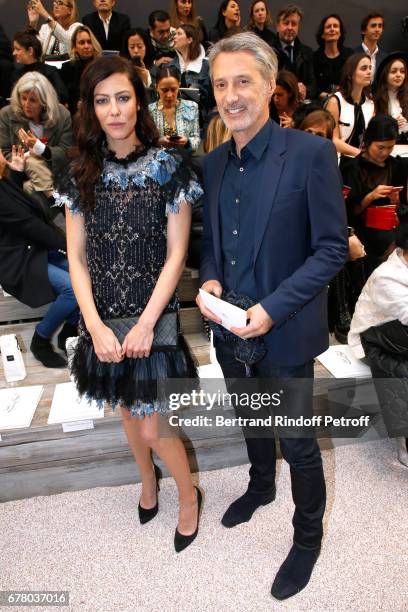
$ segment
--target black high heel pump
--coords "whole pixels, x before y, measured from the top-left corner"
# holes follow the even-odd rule
[[[157,515],[159,507],[158,498],[156,504],[153,508],[147,509],[142,507],[139,501],[138,509],[139,519],[141,524],[145,524],[153,519]],[[159,482],[160,478],[162,478],[162,472],[160,468],[154,463],[154,470],[156,478],[156,488],[157,496],[160,489]]]
[[[202,502],[202,494],[200,489],[195,486],[196,491],[197,495],[197,502],[198,506],[197,511],[197,525],[196,529],[193,534],[189,535],[184,535],[179,532],[177,527],[175,531],[174,542],[174,547],[176,552],[181,552],[186,548],[194,541],[198,534],[200,517]]]

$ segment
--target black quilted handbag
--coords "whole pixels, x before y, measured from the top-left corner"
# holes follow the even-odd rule
[[[174,351],[178,349],[179,341],[179,333],[178,312],[170,312],[162,315],[157,322],[154,328],[154,336],[151,351]],[[129,331],[137,324],[139,317],[126,317],[124,318],[115,318],[104,320],[104,324],[108,326],[114,333],[121,345]]]

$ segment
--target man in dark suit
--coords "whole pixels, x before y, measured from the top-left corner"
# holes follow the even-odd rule
[[[204,225],[200,272],[202,289],[220,298],[224,290],[250,297],[255,305],[247,310],[248,325],[244,328],[231,328],[233,333],[243,339],[263,337],[266,353],[252,368],[251,375],[258,378],[291,379],[302,389],[285,407],[288,416],[312,417],[313,411],[313,358],[328,348],[327,307],[327,284],[344,264],[347,256],[347,237],[345,209],[335,149],[330,141],[295,130],[282,129],[269,120],[269,103],[275,86],[277,59],[273,50],[254,33],[242,33],[219,41],[210,52],[209,58],[215,98],[222,119],[232,133],[232,139],[216,149],[204,159],[204,182],[205,186]],[[325,483],[319,447],[314,437],[280,438],[282,455],[290,465],[295,514],[293,518],[294,544],[287,558],[276,575],[271,592],[276,599],[284,599],[300,591],[308,582],[320,550],[325,499]],[[244,431],[251,466],[248,490],[230,505],[222,519],[224,527],[231,527],[249,520],[256,509],[273,501],[275,494],[276,451],[274,437],[252,437]],[[217,338],[215,342],[217,357],[226,378],[244,378],[248,371],[235,357],[234,343]],[[197,301],[203,316],[220,323],[198,296]]]
[[[362,44],[355,49],[356,52],[363,52],[368,54],[371,59],[371,69],[372,81],[374,81],[376,69],[387,56],[388,54],[379,47],[378,43],[383,33],[384,27],[384,18],[382,14],[377,12],[372,12],[364,17],[361,23]]]
[[[124,36],[131,26],[129,16],[125,14],[119,13],[113,10],[117,0],[93,0],[96,11],[85,16],[81,22],[90,28],[104,50],[115,50],[120,51],[122,46]]]
[[[290,5],[280,10],[277,16],[277,22],[276,26],[277,34],[276,49],[279,61],[279,69],[285,69],[291,71],[297,78],[299,82],[299,91],[302,99],[312,99],[316,97],[317,93],[313,65],[313,50],[309,47],[303,44],[298,37],[300,25],[303,15],[302,10],[295,5]]]

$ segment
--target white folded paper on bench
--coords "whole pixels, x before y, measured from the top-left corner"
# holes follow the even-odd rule
[[[318,361],[336,378],[371,378],[372,376],[370,367],[359,359],[355,357],[351,349],[348,345],[332,345],[323,353],[317,357]]]
[[[99,408],[95,400],[90,402],[85,398],[80,398],[74,383],[69,382],[56,385],[47,424],[53,424],[80,421],[87,421],[104,417],[104,410]]]
[[[26,428],[30,426],[36,409],[38,405],[43,389],[43,384],[34,386],[7,388],[0,390],[0,430],[5,430],[21,428]]]

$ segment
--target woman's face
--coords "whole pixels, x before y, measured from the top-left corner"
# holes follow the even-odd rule
[[[320,124],[316,124],[308,127],[304,130],[305,132],[322,137],[323,138],[328,138],[328,129],[326,125]]]
[[[287,112],[290,108],[289,100],[290,94],[280,85],[276,85],[276,87],[272,97],[274,103],[276,108],[279,113]]]
[[[326,20],[323,31],[322,37],[325,42],[339,41],[341,34],[341,26],[339,20],[333,17]]]
[[[238,3],[234,0],[230,0],[226,8],[223,12],[223,14],[224,18],[235,25],[239,25],[240,21],[240,9]]]
[[[37,92],[35,90],[20,92],[20,101],[23,113],[27,119],[31,120],[35,123],[40,123],[41,114],[43,109],[40,99]]]
[[[53,0],[53,14],[54,18],[58,21],[64,21],[70,18],[72,14],[73,8],[68,0]]]
[[[174,77],[163,77],[157,84],[157,91],[164,108],[171,109],[169,108],[175,107],[177,100],[180,84],[178,80]]]
[[[128,37],[128,48],[129,54],[131,58],[139,57],[143,62],[146,54],[146,47],[142,37],[137,34]]]
[[[34,59],[32,53],[27,49],[15,41],[13,43],[13,55],[15,59],[16,63],[26,64],[33,63]]]
[[[367,148],[367,156],[369,160],[377,164],[383,164],[390,155],[396,143],[396,140],[390,140],[386,141],[373,141]]]
[[[176,4],[178,16],[181,18],[186,18],[190,17],[192,10],[193,3],[192,0],[176,0]]]
[[[135,134],[135,127],[137,120],[137,101],[135,92],[132,84],[126,74],[122,73],[116,73],[100,82],[95,88],[94,93],[94,111],[102,129],[106,135],[109,144],[112,148],[119,142],[128,140],[134,138]]]
[[[387,77],[387,84],[390,88],[395,89],[399,89],[404,83],[406,77],[406,73],[405,64],[399,60],[395,60],[391,65]]]
[[[363,58],[358,64],[353,75],[353,85],[360,87],[368,87],[371,83],[371,61],[367,58]]]
[[[263,1],[261,1],[256,3],[253,7],[252,15],[255,23],[258,26],[264,26],[265,24],[266,18],[267,16],[266,7]]]
[[[174,38],[174,48],[178,50],[180,50],[190,45],[192,41],[192,38],[187,36],[183,28],[179,27],[176,31]]]
[[[93,46],[92,41],[88,33],[84,31],[78,33],[76,37],[75,46],[75,50],[80,58],[81,59],[89,59],[93,58],[95,51]]]

